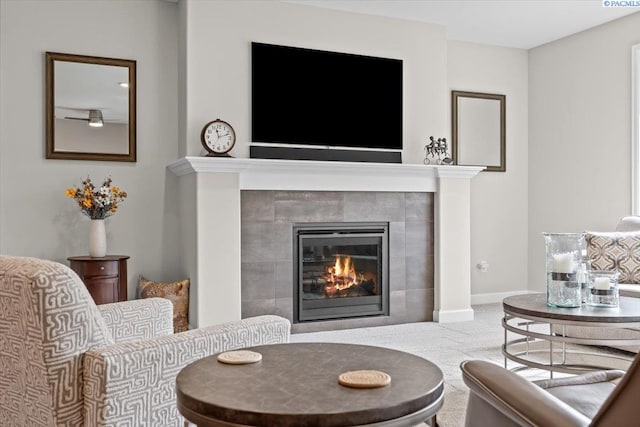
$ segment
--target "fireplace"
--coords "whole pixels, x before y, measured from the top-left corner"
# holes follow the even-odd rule
[[[389,315],[388,252],[388,222],[349,223],[297,223],[293,225],[294,248],[294,312],[294,323],[302,322],[355,317]]]
[[[202,327],[264,314],[276,314],[294,320],[293,275],[293,223],[309,222],[385,221],[389,223],[389,316],[373,316],[334,321],[297,323],[292,326],[293,333],[426,321],[450,322],[474,319],[470,303],[470,271],[460,266],[470,265],[471,179],[483,168],[467,166],[427,166],[420,164],[391,164],[264,160],[239,158],[185,157],[170,164],[169,169],[178,176],[180,200],[181,247],[185,255],[179,260],[180,270],[191,276],[190,309],[190,325]],[[218,223],[225,227],[210,227]]]

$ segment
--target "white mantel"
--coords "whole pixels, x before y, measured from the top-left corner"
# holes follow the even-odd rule
[[[435,283],[434,320],[441,322],[472,320],[474,315],[470,305],[470,180],[484,168],[461,166],[430,166],[411,164],[392,164],[197,157],[186,157],[169,164],[169,169],[180,177],[181,265],[191,279],[190,323],[198,328],[241,318],[240,262],[240,190],[347,191],[435,192]]]

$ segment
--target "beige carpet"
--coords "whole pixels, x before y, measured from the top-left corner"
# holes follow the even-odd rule
[[[470,359],[479,359],[493,361],[502,365],[505,362],[500,350],[504,339],[504,331],[501,326],[502,313],[501,304],[488,304],[473,307],[475,311],[475,320],[469,322],[449,323],[443,324],[428,322],[334,331],[294,334],[291,338],[291,342],[329,342],[363,344],[390,348],[407,352],[426,358],[440,367],[444,374],[445,382],[445,399],[443,408],[437,413],[439,427],[453,427],[464,426],[464,420],[468,390],[462,379],[459,366],[462,361]],[[536,370],[524,370],[521,374],[532,379],[548,378],[548,373]],[[517,366],[510,362],[508,368]]]

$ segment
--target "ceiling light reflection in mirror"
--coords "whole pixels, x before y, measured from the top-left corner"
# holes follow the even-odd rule
[[[128,104],[128,91],[121,83],[128,84],[128,69],[124,67],[61,61],[56,61],[54,70],[55,78],[54,92],[55,102],[55,129],[56,151],[127,154],[129,149],[128,138],[128,121],[129,117]]]

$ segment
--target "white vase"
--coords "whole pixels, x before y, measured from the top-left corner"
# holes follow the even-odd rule
[[[105,257],[107,249],[106,240],[106,233],[105,228],[104,219],[92,219],[90,229],[89,252],[90,257]]]

